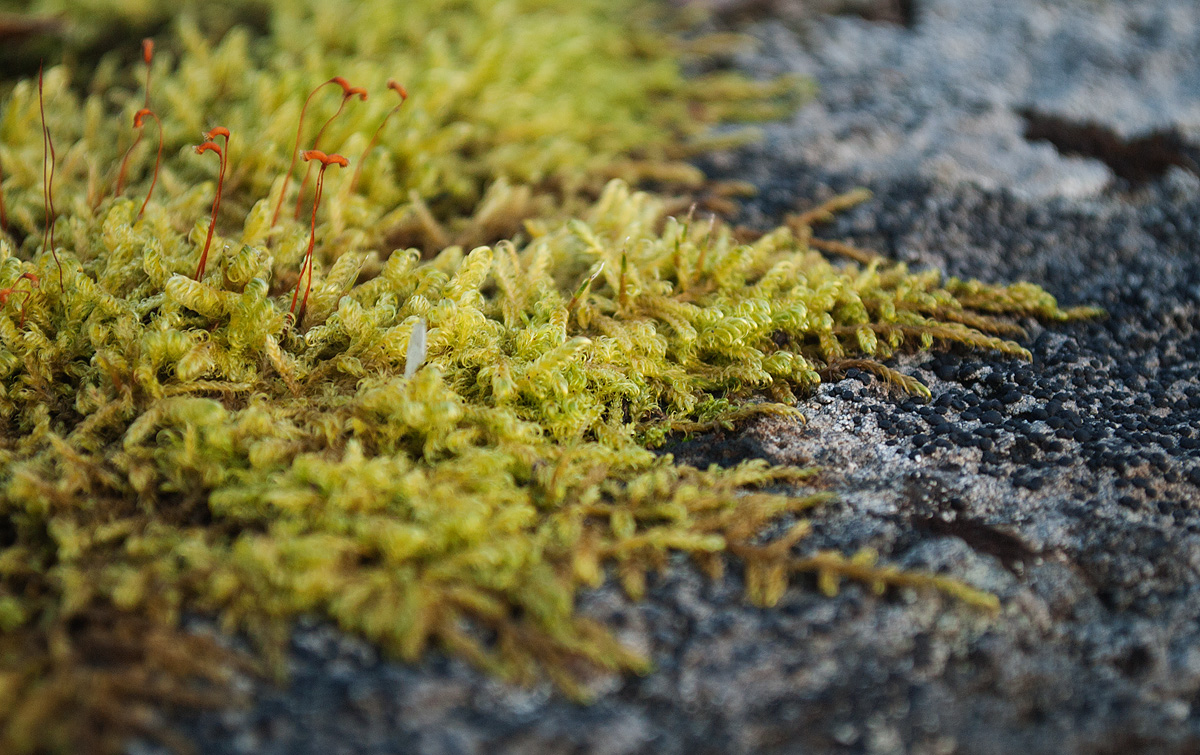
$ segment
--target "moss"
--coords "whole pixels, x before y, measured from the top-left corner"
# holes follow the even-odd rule
[[[698,185],[700,172],[677,159],[681,147],[703,148],[708,125],[742,108],[767,116],[784,112],[802,99],[807,87],[787,80],[758,84],[717,75],[687,81],[680,72],[680,44],[639,31],[648,15],[644,2],[585,0],[564,11],[560,2],[422,2],[396,14],[393,3],[376,0],[362,3],[282,3],[272,6],[269,36],[256,36],[237,26],[214,45],[201,32],[200,18],[185,12],[169,38],[159,40],[151,105],[162,119],[165,138],[162,213],[173,220],[202,217],[201,207],[212,195],[200,183],[216,176],[213,166],[189,154],[199,135],[218,123],[233,131],[230,194],[223,222],[237,227],[257,200],[279,190],[291,155],[301,105],[314,86],[338,74],[376,94],[366,102],[351,102],[324,135],[321,149],[343,153],[357,164],[371,134],[396,101],[383,82],[396,78],[418,95],[381,135],[382,147],[367,155],[356,191],[348,191],[350,174],[330,183],[333,232],[357,231],[359,245],[420,246],[432,251],[454,243],[470,246],[512,236],[526,217],[544,216],[556,207],[580,208],[609,178],[660,179],[678,185]],[[136,134],[130,125],[142,103],[142,65],[120,67],[114,55],[98,65],[87,80],[71,80],[82,72],[61,67],[48,71],[47,124],[62,150],[55,192],[78,218],[87,220],[110,191],[121,156]],[[13,89],[1,124],[9,213],[18,234],[41,235],[41,139],[35,83],[26,79]],[[334,88],[313,99],[308,124],[322,123],[339,105]],[[148,138],[134,157],[134,178],[147,179],[154,158]],[[74,11],[85,28],[93,13],[86,4]]]
[[[677,44],[634,33],[643,6],[632,2],[423,2],[391,15],[389,3],[273,7],[268,37],[234,30],[213,47],[189,20],[160,42],[152,98],[168,144],[157,193],[138,217],[152,162],[149,139],[130,158],[138,172],[127,196],[109,197],[142,98],[140,66],[101,65],[79,94],[64,67],[47,74],[47,123],[58,147],[56,257],[42,247],[42,133],[35,85],[21,80],[9,92],[0,128],[11,237],[0,242],[0,288],[13,289],[0,312],[0,740],[13,752],[116,746],[129,731],[157,732],[156,706],[218,701],[234,658],[178,628],[181,612],[212,612],[278,662],[290,619],[305,612],[323,615],[409,660],[436,646],[517,682],[548,674],[568,693],[585,698],[591,672],[648,672],[649,661],[622,647],[605,628],[574,614],[575,593],[612,575],[636,598],[672,552],[690,553],[715,576],[729,554],[744,563],[750,600],[773,605],[795,572],[811,572],[830,594],[841,580],[933,587],[990,610],[997,601],[956,581],[877,566],[874,553],[795,555],[810,526],[803,512],[824,500],[805,470],[748,462],[730,470],[685,468],[650,450],[670,437],[769,413],[798,416],[795,401],[851,365],[869,369],[916,393],[924,387],[880,362],[898,351],[953,343],[1028,357],[1003,315],[1069,318],[1041,288],[949,280],[877,259],[834,264],[810,244],[811,226],[841,201],[745,244],[723,221],[671,217],[672,200],[630,189],[628,180],[697,185],[701,178],[676,158],[680,143],[704,141],[703,124],[732,112],[768,114],[795,93],[791,84],[685,81]],[[299,320],[288,311],[311,229],[288,214],[272,229],[301,104],[313,87],[337,73],[379,92],[386,77],[404,79],[414,97],[383,135],[355,188],[352,169],[329,173],[317,223],[313,291]],[[186,150],[217,122],[232,130],[227,191],[205,276],[195,281],[217,165]],[[353,101],[328,130],[322,148],[358,157],[394,100]],[[765,524],[782,516],[792,523],[787,535],[765,546],[756,539]],[[440,251],[431,258],[390,245],[398,237]],[[312,124],[331,117],[338,103],[317,97]],[[453,241],[493,242],[468,251]]]

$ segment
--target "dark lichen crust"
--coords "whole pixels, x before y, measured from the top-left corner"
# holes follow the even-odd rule
[[[794,549],[811,528],[802,512],[823,500],[808,470],[750,462],[731,469],[688,469],[650,451],[673,433],[697,432],[761,413],[797,415],[796,398],[849,369],[866,369],[915,394],[925,387],[880,362],[898,351],[956,344],[1028,357],[1008,316],[1071,318],[1039,287],[948,280],[811,238],[811,224],[860,196],[842,198],[755,239],[673,200],[629,188],[647,179],[675,188],[701,185],[695,170],[672,160],[698,125],[732,115],[769,116],[790,99],[794,83],[682,79],[682,45],[633,35],[638,3],[426,3],[392,14],[387,3],[356,3],[332,23],[325,4],[273,9],[271,33],[258,39],[237,27],[214,48],[186,17],[152,57],[154,92],[143,68],[102,64],[81,96],[63,66],[11,87],[0,124],[8,230],[0,243],[0,720],[6,752],[118,747],[127,732],[156,730],[156,705],[217,703],[239,657],[177,629],[180,612],[208,612],[254,639],[269,661],[296,615],[318,613],[408,659],[435,645],[517,682],[545,674],[580,698],[592,670],[648,672],[650,662],[618,644],[606,628],[574,615],[575,591],[613,574],[634,597],[671,552],[688,552],[715,575],[727,553],[743,562],[750,601],[774,605],[796,571],[817,573],[820,589],[834,593],[840,580],[934,587],[988,609],[996,600],[955,580],[879,566],[870,551],[850,555]],[[396,100],[309,95],[337,72],[378,91],[389,76],[404,77],[412,101],[384,128]],[[292,135],[321,166],[310,201],[302,166],[287,189]],[[151,140],[133,142],[153,107],[167,150],[158,170]],[[325,126],[296,126],[307,95]],[[762,526],[783,516],[787,534],[763,544]],[[134,181],[113,197],[125,155]]]

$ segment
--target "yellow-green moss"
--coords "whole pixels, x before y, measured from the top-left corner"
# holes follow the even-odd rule
[[[18,245],[0,240],[0,288],[32,289],[9,297],[0,317],[0,741],[11,751],[117,746],[125,732],[154,729],[154,704],[210,702],[232,658],[176,629],[181,611],[211,612],[276,654],[293,616],[316,612],[410,660],[435,645],[516,681],[547,675],[579,697],[591,669],[646,672],[650,664],[573,611],[576,592],[613,574],[634,597],[671,552],[688,552],[715,574],[726,552],[744,561],[750,599],[775,604],[795,571],[815,572],[827,593],[844,577],[869,583],[930,585],[987,608],[996,601],[957,582],[875,566],[874,553],[793,555],[809,526],[802,513],[824,497],[794,494],[812,472],[751,462],[728,470],[683,468],[649,450],[673,433],[727,424],[757,413],[797,414],[795,400],[851,364],[863,366],[918,392],[921,386],[877,362],[898,350],[951,342],[1027,356],[995,314],[1069,317],[1037,286],[992,287],[884,262],[833,264],[808,245],[811,215],[746,244],[719,220],[669,217],[670,202],[614,180],[585,212],[581,201],[608,176],[699,179],[670,155],[711,116],[770,106],[788,86],[740,83],[707,88],[683,80],[674,44],[633,32],[643,6],[632,2],[428,2],[388,3],[272,7],[272,34],[258,39],[236,29],[214,48],[186,20],[159,46],[152,103],[165,123],[169,150],[157,195],[138,219],[149,154],[134,151],[139,180],[121,199],[108,197],[140,98],[139,69],[101,65],[83,98],[67,88],[68,70],[53,67],[46,79],[48,123],[58,149],[59,267],[41,243],[41,131],[34,84],[20,81],[7,97],[1,125],[5,196]],[[380,93],[386,77],[404,79],[413,95],[350,191],[352,169],[330,174],[317,232],[317,276],[304,320],[286,315],[309,230],[289,218],[272,233],[269,217],[286,169],[300,103],[312,87],[336,73],[372,88],[372,100],[350,105],[323,145],[356,159],[392,102]],[[192,281],[206,229],[215,162],[189,154],[202,131],[220,123],[233,131],[229,192],[204,280]],[[449,246],[431,259],[384,244],[397,236],[427,245],[510,237],[486,247]],[[796,522],[782,540],[756,544],[762,525],[786,513]],[[331,115],[335,103],[322,99],[312,123]],[[410,343],[415,330],[428,331],[425,349]]]
[[[270,4],[270,35],[257,37],[237,26],[215,45],[200,32],[201,19],[185,11],[170,37],[158,40],[150,104],[163,120],[166,147],[158,199],[170,222],[205,223],[215,163],[190,154],[201,134],[217,124],[232,130],[231,169],[223,221],[236,228],[254,203],[281,187],[293,147],[301,106],[314,86],[338,74],[373,93],[368,102],[352,102],[324,135],[321,149],[343,153],[356,164],[372,133],[397,100],[383,85],[394,78],[417,94],[388,125],[377,149],[367,156],[356,192],[347,191],[353,170],[329,178],[331,231],[354,234],[357,245],[416,245],[435,250],[451,243],[469,245],[509,237],[520,230],[520,221],[567,205],[579,210],[581,192],[593,196],[608,178],[657,179],[695,187],[702,176],[677,157],[704,145],[709,125],[743,108],[764,117],[789,111],[808,91],[802,81],[782,80],[758,84],[717,75],[688,80],[681,73],[682,42],[655,34],[653,7],[636,0],[586,0],[571,4],[538,0],[425,0],[397,6],[388,0],[349,3],[283,2]],[[53,68],[47,72],[47,119],[60,155],[55,187],[58,208],[84,221],[111,191],[121,156],[134,138],[133,115],[143,104],[144,65],[120,67],[114,54],[92,71]],[[35,80],[24,80],[11,91],[0,126],[9,213],[18,232],[38,237],[42,228],[41,135]],[[336,87],[313,98],[305,139],[339,106]],[[146,137],[132,158],[133,196],[149,177],[155,143]],[[91,16],[86,7],[73,9],[84,25]],[[154,2],[143,13],[176,3]],[[205,3],[183,4],[202,14]]]

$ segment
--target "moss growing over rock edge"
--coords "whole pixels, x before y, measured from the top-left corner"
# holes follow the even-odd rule
[[[634,597],[671,552],[688,552],[715,575],[729,553],[744,562],[749,599],[771,606],[797,571],[813,572],[828,593],[847,577],[883,590],[890,584],[930,585],[987,608],[996,601],[956,581],[880,567],[872,554],[803,553],[804,511],[824,499],[810,484],[811,471],[749,463],[730,470],[680,468],[649,450],[673,433],[699,431],[761,413],[795,414],[796,399],[849,366],[866,367],[916,393],[920,386],[879,362],[897,351],[953,343],[1025,356],[1003,315],[1068,318],[1040,288],[948,280],[880,260],[834,265],[809,244],[813,214],[746,244],[720,221],[672,215],[669,202],[614,181],[586,212],[581,199],[634,146],[658,145],[633,176],[696,178],[668,160],[669,143],[635,133],[594,161],[565,161],[557,179],[510,174],[496,167],[512,133],[475,142],[415,146],[392,134],[379,157],[386,165],[357,192],[334,177],[319,222],[314,288],[303,320],[287,316],[309,229],[295,220],[269,228],[292,135],[294,108],[330,72],[323,57],[287,86],[273,115],[257,97],[285,67],[249,68],[251,39],[234,33],[215,49],[185,24],[177,37],[186,50],[154,90],[167,101],[201,103],[180,115],[160,106],[171,152],[158,199],[138,218],[139,199],[104,197],[131,133],[110,116],[108,98],[131,111],[141,93],[109,89],[98,72],[93,98],[76,100],[62,85],[66,71],[51,70],[47,122],[59,143],[62,285],[55,260],[40,243],[33,85],[18,84],[4,110],[6,186],[21,247],[0,245],[0,289],[10,289],[0,316],[0,416],[6,424],[0,518],[0,697],[6,743],[20,752],[93,741],[113,749],[125,733],[154,727],[154,704],[213,702],[234,661],[213,645],[177,632],[180,611],[210,611],[276,653],[295,614],[317,612],[409,659],[436,645],[514,681],[550,675],[564,690],[585,698],[593,670],[646,671],[649,663],[573,612],[575,592],[613,573]],[[206,277],[193,281],[213,191],[211,165],[184,152],[222,100],[204,81],[224,81],[235,142],[230,197]],[[374,252],[393,221],[427,246],[499,234],[481,219],[501,219],[514,237],[468,251],[453,244],[425,263],[417,251]],[[675,71],[658,99],[647,86],[633,97],[628,123],[650,113],[695,113],[694,91]],[[449,187],[426,195],[408,172],[388,173],[387,158],[422,164],[450,160],[435,176],[467,176],[461,196]],[[343,121],[326,146],[357,155],[383,109]],[[710,87],[706,94],[733,108],[749,97],[770,105],[773,87]],[[517,165],[546,144],[537,134],[518,134],[509,157]],[[788,516],[788,535],[764,546],[755,540],[764,524]],[[586,147],[607,132],[585,122],[575,143]],[[454,132],[459,115],[429,129]]]

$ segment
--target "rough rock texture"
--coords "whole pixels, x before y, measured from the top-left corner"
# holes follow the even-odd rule
[[[762,48],[740,59],[741,66],[764,73],[799,72],[812,76],[822,88],[818,103],[800,110],[791,123],[771,131],[773,152],[794,155],[832,172],[851,172],[863,178],[903,179],[918,176],[952,184],[964,181],[1030,198],[1095,196],[1108,185],[1113,168],[1086,157],[1100,154],[1121,170],[1121,163],[1200,166],[1200,14],[1189,0],[1012,0],[998,3],[985,0],[911,0],[908,24],[868,23],[853,16],[817,17],[793,31],[780,22],[761,24],[755,31]],[[1050,142],[1025,140],[1027,132],[1086,156],[1061,156]],[[1131,142],[1142,154],[1124,154]]]
[[[749,27],[769,44],[740,64],[757,71],[802,70],[822,83],[820,102],[772,130],[764,146],[712,160],[711,171],[756,182],[762,191],[743,211],[747,223],[766,223],[839,190],[866,183],[877,197],[821,231],[920,265],[990,280],[1039,280],[1066,304],[1097,303],[1110,311],[1106,320],[1046,329],[1030,324],[1031,364],[954,351],[900,362],[934,389],[928,404],[891,396],[867,375],[854,374],[805,401],[806,425],[774,419],[672,448],[680,459],[702,464],[760,456],[787,463],[818,463],[841,501],[818,512],[816,532],[801,548],[874,546],[891,562],[953,574],[1001,596],[1005,608],[995,620],[934,595],[898,591],[879,598],[852,584],[831,600],[801,579],[771,611],[745,605],[737,572],[714,584],[681,561],[635,605],[609,586],[585,595],[582,609],[618,628],[627,643],[649,651],[659,668],[647,678],[598,680],[596,705],[574,706],[546,687],[514,690],[444,657],[404,666],[318,622],[297,626],[291,652],[292,681],[286,689],[255,683],[252,709],[193,715],[181,723],[204,753],[676,753],[741,752],[1092,753],[1200,751],[1200,181],[1183,160],[1134,186],[1098,160],[1063,156],[1051,144],[1026,142],[1020,110],[1034,109],[1046,119],[1098,124],[1119,146],[1154,130],[1171,131],[1178,155],[1196,154],[1200,123],[1200,10],[1189,0],[1009,0],[915,0],[912,27],[848,17],[815,19],[796,31],[772,22]]]

